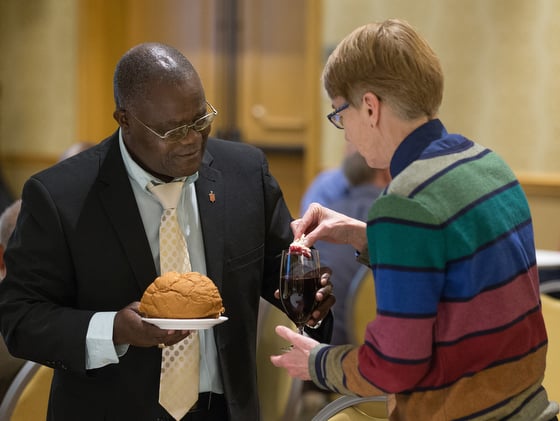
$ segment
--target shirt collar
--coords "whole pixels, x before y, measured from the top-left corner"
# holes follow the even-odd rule
[[[447,135],[447,131],[439,119],[433,119],[418,127],[403,140],[397,148],[391,161],[390,168],[391,177],[394,178],[421,155],[422,152],[430,143]]]
[[[137,164],[128,152],[123,139],[121,129],[119,129],[119,144],[125,167],[130,178],[138,184],[143,189],[145,189],[149,182],[155,182],[156,185],[164,182],[150,174]],[[189,176],[181,177],[175,179],[172,181],[185,181],[186,184],[194,183],[198,178],[198,171]]]

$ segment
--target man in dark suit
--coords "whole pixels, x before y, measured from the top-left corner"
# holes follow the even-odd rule
[[[114,81],[116,108],[114,116],[121,129],[99,144],[32,177],[24,186],[21,216],[6,255],[8,276],[0,286],[0,327],[11,353],[55,368],[49,406],[49,420],[165,420],[172,419],[158,403],[161,354],[158,344],[173,345],[191,332],[162,330],[142,320],[138,310],[138,299],[159,272],[158,227],[162,209],[156,198],[145,188],[149,182],[185,181],[177,209],[181,228],[185,236],[193,270],[207,274],[219,288],[229,320],[201,333],[199,401],[183,420],[259,420],[255,357],[257,315],[260,295],[277,306],[275,295],[279,276],[278,255],[293,239],[289,224],[291,219],[279,188],[261,151],[248,145],[208,138],[210,125],[217,111],[207,102],[201,82],[190,62],[178,51],[162,44],[143,44],[128,51],[117,65]],[[334,301],[326,275],[319,296],[321,303],[309,325],[317,325]],[[315,336],[328,336],[332,327],[330,313],[319,328],[308,332]]]

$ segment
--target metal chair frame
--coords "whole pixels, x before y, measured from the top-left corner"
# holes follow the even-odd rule
[[[26,361],[13,380],[8,389],[0,405],[0,420],[10,420],[19,398],[27,385],[40,368],[40,365],[32,361]]]
[[[331,402],[327,405],[313,417],[312,421],[328,421],[332,417],[340,412],[345,409],[360,404],[368,402],[386,402],[386,396],[359,397],[353,396],[343,396]]]
[[[551,293],[560,292],[560,280],[551,280],[549,281],[542,282],[539,286],[540,292],[542,294],[547,294]]]

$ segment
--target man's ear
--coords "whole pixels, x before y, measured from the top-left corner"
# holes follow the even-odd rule
[[[123,128],[127,128],[128,126],[128,121],[127,116],[125,111],[121,109],[114,110],[113,117],[119,125],[119,126]]]

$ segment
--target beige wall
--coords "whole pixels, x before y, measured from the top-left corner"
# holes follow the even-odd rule
[[[75,21],[74,16],[76,4],[75,0],[36,0],[32,1],[2,0],[0,4],[0,68],[0,155],[2,159],[2,173],[9,174],[7,181],[17,195],[24,179],[33,171],[44,168],[55,160],[60,152],[74,141],[76,115],[75,108]],[[20,158],[24,155],[28,156],[25,160]]]
[[[450,132],[458,132],[498,152],[525,181],[525,176],[539,175],[544,180],[552,178],[557,184],[543,195],[541,189],[531,190],[529,197],[535,223],[537,246],[541,248],[560,248],[560,195],[559,191],[560,169],[560,51],[557,44],[560,39],[560,2],[556,0],[354,0],[325,0],[323,35],[325,53],[354,28],[365,23],[396,17],[407,20],[424,34],[440,58],[446,77],[446,87],[440,116]],[[343,151],[343,132],[335,129],[325,119],[322,123],[323,136],[322,167],[337,166]],[[330,100],[323,95],[323,114],[331,110]]]
[[[450,131],[459,132],[497,151],[517,171],[546,172],[559,173],[560,137],[560,53],[557,46],[560,35],[560,3],[556,0],[481,0],[354,0],[350,1],[324,0],[324,43],[326,52],[354,28],[365,23],[395,17],[406,19],[426,37],[440,58],[446,75],[446,84],[441,117]],[[341,149],[342,133],[331,130],[325,118],[324,133],[323,166],[336,166],[337,160],[329,151]],[[325,97],[325,113],[330,109],[330,101]]]

